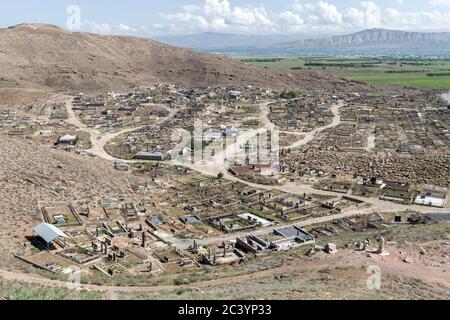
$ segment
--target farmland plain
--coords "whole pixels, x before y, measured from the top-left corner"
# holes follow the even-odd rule
[[[360,81],[375,85],[397,85],[409,87],[445,88],[450,89],[450,60],[446,59],[418,59],[402,58],[398,59],[392,58],[331,58],[321,57],[295,58],[258,57],[241,59],[242,62],[250,63],[262,68],[267,68],[281,70],[315,70],[337,75],[350,80]]]

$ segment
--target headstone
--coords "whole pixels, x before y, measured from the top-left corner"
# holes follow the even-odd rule
[[[331,243],[327,244],[325,248],[325,252],[328,254],[333,254],[337,253],[337,246],[335,244]]]
[[[193,251],[194,253],[198,253],[198,244],[196,240],[194,240],[193,243]]]
[[[141,245],[144,249],[146,245],[146,235],[145,231],[142,231],[142,243]]]
[[[385,237],[381,237],[379,241],[379,246],[377,252],[377,254],[384,256],[390,255],[389,254],[389,252],[385,250],[385,246],[386,242],[384,238]]]
[[[381,237],[379,241],[378,254],[382,254],[384,252],[385,246],[385,241],[384,237]]]

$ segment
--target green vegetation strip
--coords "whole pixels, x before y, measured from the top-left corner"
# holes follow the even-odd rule
[[[413,59],[407,58],[397,59],[387,58],[383,59],[357,58],[326,58],[322,57],[294,58],[249,58],[244,61],[252,63],[259,67],[266,68],[271,68],[281,70],[318,70],[324,72],[328,72],[352,80],[364,82],[375,85],[398,85],[408,87],[416,87],[441,88],[450,89],[450,60],[446,59]],[[294,97],[286,96],[286,100]]]

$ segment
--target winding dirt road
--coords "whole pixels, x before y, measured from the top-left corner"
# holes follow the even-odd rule
[[[331,196],[339,195],[333,192],[314,189],[309,185],[301,185],[289,183],[282,186],[270,186],[257,184],[248,182],[230,174],[227,167],[227,159],[233,159],[239,150],[241,144],[251,139],[260,133],[275,129],[275,125],[269,121],[269,108],[270,102],[266,101],[260,105],[261,112],[260,119],[266,127],[256,130],[245,132],[235,143],[227,145],[226,149],[211,157],[204,162],[194,164],[190,162],[182,161],[173,161],[173,165],[178,165],[186,167],[205,175],[212,176],[216,176],[220,173],[224,174],[224,179],[230,181],[243,183],[250,187],[263,190],[277,190],[298,195],[309,194],[317,194]],[[426,207],[411,205],[404,205],[373,198],[366,198],[351,195],[354,198],[365,202],[370,205],[370,209],[356,209],[339,215],[335,215],[311,219],[300,222],[296,225],[303,227],[319,223],[327,222],[346,217],[358,215],[370,214],[374,212],[395,212],[407,210],[415,210],[419,212],[434,213],[445,213],[445,209]],[[113,133],[101,133],[100,131],[89,128],[78,118],[73,110],[72,99],[66,102],[69,118],[67,122],[82,130],[84,130],[90,133],[93,147],[88,151],[101,158],[108,161],[122,161],[128,163],[135,163],[136,161],[123,160],[111,156],[104,149],[105,145],[113,139],[120,135],[137,130],[140,128],[129,128]],[[332,123],[307,133],[302,133],[303,138],[291,145],[289,148],[298,148],[307,144],[313,140],[317,135],[325,130],[338,126],[341,122],[340,110],[344,105],[343,101],[339,101],[336,105],[333,105],[330,109],[334,115]],[[225,240],[234,239],[238,235],[234,234],[229,236],[223,237],[210,238],[205,240],[197,240],[201,244],[219,243]],[[193,241],[180,240],[166,235],[168,241],[183,248],[190,246]],[[153,126],[155,126],[173,117],[179,111],[167,108],[170,113],[168,116],[157,121]],[[274,228],[269,227],[260,229],[256,233],[260,235],[267,234],[271,232]]]
[[[113,140],[117,137],[121,135],[139,130],[148,126],[149,125],[145,125],[136,127],[127,128],[116,132],[109,132],[103,133],[100,131],[89,127],[80,120],[73,110],[73,106],[72,102],[73,98],[69,98],[71,99],[66,101],[66,107],[68,114],[68,118],[66,122],[76,127],[80,130],[84,131],[90,134],[92,147],[85,151],[87,151],[100,158],[109,161],[120,161],[124,162],[124,160],[114,157],[109,154],[105,151],[105,147],[109,142]],[[151,127],[153,128],[158,125],[174,117],[175,115],[181,109],[171,109],[166,106],[162,105],[157,105],[164,107],[169,113],[169,115],[156,121]]]
[[[300,195],[312,193],[337,196],[332,192],[317,190],[308,185],[287,184],[282,186],[266,186],[247,182],[229,174],[224,161],[218,163],[192,164],[183,162],[178,164],[206,175],[215,176],[219,173],[223,173],[226,180],[240,182],[254,188],[265,190],[274,189]],[[299,222],[295,225],[302,227],[357,215],[364,215],[376,212],[395,212],[409,209],[421,212],[433,212],[438,213],[445,212],[445,209],[403,205],[384,201],[379,199],[367,198],[352,196],[354,198],[362,200],[371,205],[371,208],[356,209],[341,214],[310,219]],[[138,128],[129,128],[113,133],[104,133],[88,127],[78,118],[73,110],[72,99],[66,102],[69,117],[66,122],[91,134],[92,148],[88,151],[101,158],[108,161],[124,161],[108,154],[104,149],[105,145],[117,136],[140,129]],[[218,285],[238,283],[265,277],[275,274],[298,270],[300,268],[304,269],[321,267],[319,261],[303,261],[301,266],[295,261],[277,268],[245,275],[200,282],[195,284],[195,288],[204,288]],[[111,293],[117,292],[132,293],[149,293],[175,290],[181,288],[192,288],[192,285],[180,286],[162,286],[150,287],[128,286],[106,286],[82,284],[80,289]],[[53,287],[61,287],[66,285],[64,281],[53,280],[34,275],[2,270],[0,270],[0,277],[9,280]],[[341,102],[331,108],[334,118],[332,123],[305,134],[304,138],[291,145],[290,148],[297,148],[305,145],[312,141],[316,135],[327,129],[338,126],[341,122],[339,111],[344,104]],[[424,279],[432,282],[441,280],[432,273],[428,277],[422,272],[417,272],[417,266],[402,264],[400,269],[389,261],[378,261],[377,263],[387,268],[392,272],[402,275],[406,273],[413,275],[419,274]],[[206,245],[234,239],[245,233],[222,236],[197,241],[200,245]],[[268,103],[261,106],[261,118],[269,130],[275,128],[268,118]],[[192,242],[176,239],[169,236],[168,241],[183,248],[192,244]],[[267,234],[273,231],[273,227],[268,227],[252,232],[257,235]],[[153,125],[161,123],[174,116],[178,110],[167,109],[171,111],[168,117],[161,119]],[[236,144],[227,147],[225,153],[218,156],[231,156]],[[335,256],[321,262],[328,266],[339,257]],[[449,281],[444,284],[448,285]]]

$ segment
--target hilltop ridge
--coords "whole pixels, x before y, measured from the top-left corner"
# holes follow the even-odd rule
[[[351,87],[360,85],[335,77],[313,72],[301,71],[286,72],[264,69],[219,55],[208,54],[170,46],[146,39],[128,36],[110,36],[79,32],[71,32],[52,25],[40,24],[24,24],[0,30],[0,88],[28,88],[61,91],[98,91],[119,90],[142,85],[147,85],[159,82],[166,82],[189,86],[238,86],[251,85],[271,89],[300,88],[312,88]]]

